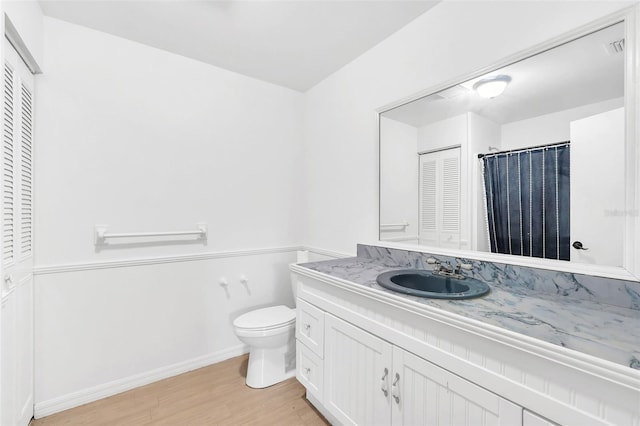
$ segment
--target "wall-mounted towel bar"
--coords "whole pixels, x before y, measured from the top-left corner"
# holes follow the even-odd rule
[[[95,225],[94,230],[94,244],[103,244],[107,239],[118,238],[160,237],[167,236],[183,236],[195,235],[202,239],[206,239],[207,237],[208,228],[206,223],[197,223],[197,230],[179,231],[151,232],[141,232],[115,233],[107,232],[108,226],[106,225]]]

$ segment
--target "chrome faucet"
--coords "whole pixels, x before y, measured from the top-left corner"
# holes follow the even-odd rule
[[[453,269],[452,265],[448,262],[441,262],[443,263],[440,263],[439,273],[440,271],[443,275],[446,274],[451,274],[453,273]]]
[[[462,274],[462,270],[471,270],[474,266],[471,264],[456,262],[455,270],[449,262],[442,262],[432,257],[427,259],[427,263],[434,265],[432,270],[433,274],[452,277],[458,279],[463,279],[466,277]]]

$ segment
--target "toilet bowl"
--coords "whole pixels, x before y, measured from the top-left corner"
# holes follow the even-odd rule
[[[289,378],[295,376],[295,309],[280,305],[255,310],[244,314],[235,319],[233,323],[235,332],[239,339],[248,346],[250,352],[246,380],[247,386],[254,388],[264,388],[280,382]]]
[[[247,386],[254,388],[264,388],[275,384],[294,376],[296,371],[295,329],[296,309],[281,305],[258,309],[248,312],[236,318],[233,322],[234,330],[239,339],[249,347],[249,360],[246,379]],[[297,263],[309,262],[307,251],[297,251]],[[296,284],[293,279],[291,282],[294,304],[296,300]]]

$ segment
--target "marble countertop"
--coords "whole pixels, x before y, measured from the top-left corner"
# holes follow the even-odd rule
[[[559,298],[553,295],[536,292],[524,286],[519,288],[498,283],[490,283],[491,292],[481,298],[462,300],[450,300],[428,299],[399,294],[383,288],[376,283],[377,274],[394,269],[403,269],[402,266],[393,267],[369,258],[359,257],[348,258],[300,264],[299,266],[380,291],[402,296],[417,303],[437,308],[452,313],[496,326],[635,369],[640,370],[640,310],[629,309],[576,298]]]

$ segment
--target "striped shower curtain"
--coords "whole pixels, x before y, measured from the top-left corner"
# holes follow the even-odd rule
[[[570,261],[570,198],[569,161],[570,157],[569,142],[556,145],[502,153],[488,154],[483,157],[483,172],[487,210],[487,219],[491,252]]]

